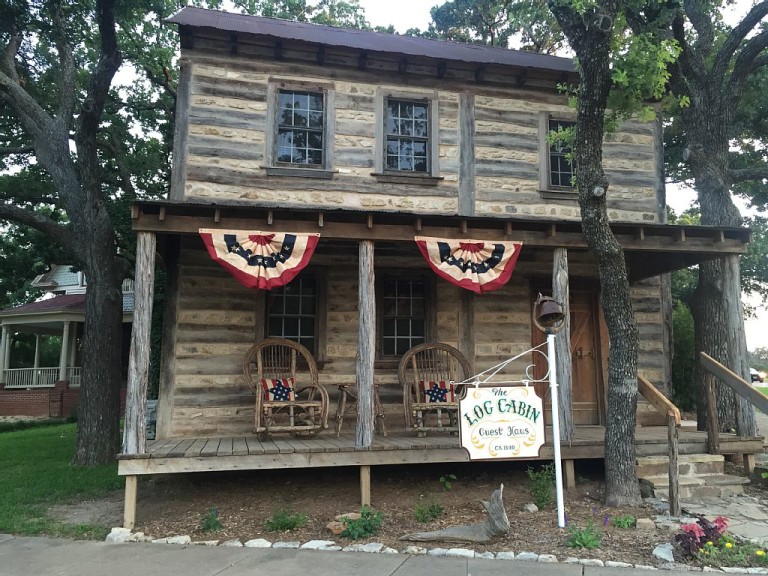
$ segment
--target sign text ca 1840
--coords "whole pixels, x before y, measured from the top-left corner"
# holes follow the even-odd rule
[[[542,399],[537,395],[533,386],[501,386],[485,388],[478,388],[468,385],[464,397],[459,400],[460,438],[461,446],[469,452],[470,459],[508,459],[538,457],[540,449],[545,440],[545,431]]]

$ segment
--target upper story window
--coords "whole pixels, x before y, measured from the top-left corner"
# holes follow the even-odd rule
[[[322,167],[324,163],[324,129],[325,125],[324,94],[320,92],[285,90],[280,90],[278,96],[277,163],[303,166]]]
[[[386,105],[386,170],[425,173],[429,172],[429,158],[428,151],[430,146],[429,111],[429,103],[389,98]]]
[[[574,188],[573,180],[574,174],[570,156],[572,151],[571,147],[560,142],[553,142],[550,144],[549,157],[549,163],[550,183],[552,187],[569,188]],[[572,127],[575,123],[566,121],[549,119],[549,132],[555,132]]]
[[[317,287],[315,278],[307,276],[300,276],[281,288],[270,291],[268,295],[267,314],[267,337],[280,337],[300,343],[309,349],[313,354],[317,353],[316,341],[317,303]]]

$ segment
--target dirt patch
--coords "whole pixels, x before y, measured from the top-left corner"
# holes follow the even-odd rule
[[[643,564],[654,564],[651,553],[657,543],[671,540],[672,534],[658,531],[644,532],[611,526],[611,518],[629,513],[638,519],[652,517],[657,513],[649,507],[609,509],[602,505],[602,471],[600,462],[578,462],[577,467],[577,489],[566,493],[565,502],[568,525],[584,528],[590,520],[602,533],[601,547],[593,550],[574,549],[567,546],[569,531],[558,529],[555,505],[534,513],[522,511],[523,505],[532,502],[525,463],[463,464],[373,468],[371,505],[385,515],[382,530],[374,537],[360,542],[376,541],[400,550],[408,543],[397,540],[403,534],[483,521],[483,512],[479,500],[488,498],[501,482],[505,484],[504,499],[511,526],[509,534],[487,546],[468,545],[478,551],[507,550],[554,554],[561,560],[569,556],[586,557]],[[325,527],[336,515],[357,510],[359,501],[359,478],[356,468],[194,474],[157,477],[139,483],[137,530],[159,537],[187,534],[194,540],[217,540],[264,538],[272,541],[326,539],[346,544],[346,539],[330,533]],[[58,506],[51,512],[63,521],[120,525],[123,500],[122,491],[103,501],[87,502],[70,507]],[[278,510],[307,513],[308,520],[304,527],[287,533],[266,532],[265,523]],[[420,501],[442,505],[445,513],[436,520],[428,523],[417,522],[413,510]],[[201,520],[211,507],[217,509],[222,529],[214,532],[201,532]],[[457,476],[450,490],[446,490],[438,478],[448,473]]]

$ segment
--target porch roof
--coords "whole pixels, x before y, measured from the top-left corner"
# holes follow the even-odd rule
[[[582,235],[581,222],[542,218],[530,219],[485,216],[425,215],[381,211],[371,212],[349,209],[336,209],[329,211],[281,206],[255,206],[251,203],[195,203],[183,201],[146,201],[135,202],[132,211],[133,230],[163,234],[197,234],[200,228],[271,230],[320,233],[323,239],[350,240],[369,240],[387,242],[412,242],[415,235],[445,238],[463,238],[485,240],[521,240],[525,247],[544,249],[566,248],[576,251],[587,251],[588,247]],[[752,236],[749,228],[741,228],[620,222],[611,222],[611,228],[624,250],[631,280],[638,280],[694,265],[723,255],[745,253]]]

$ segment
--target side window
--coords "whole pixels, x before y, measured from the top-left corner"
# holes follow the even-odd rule
[[[426,283],[422,281],[400,280],[385,280],[381,285],[382,294],[381,299],[380,346],[381,356],[386,357],[400,356],[413,346],[424,343],[426,339],[427,322],[426,295]]]
[[[385,111],[386,115],[386,127],[385,170],[390,171],[429,173],[429,168],[430,131],[429,112],[429,103],[389,98],[386,103]]]
[[[303,276],[295,279],[287,285],[269,292],[267,298],[267,337],[282,337],[300,343],[309,349],[313,354],[317,354],[317,283],[315,277]]]
[[[541,113],[539,119],[539,166],[540,182],[539,187],[543,194],[551,193],[553,197],[573,197],[576,190],[573,184],[574,171],[570,160],[571,148],[560,142],[551,142],[551,133],[574,126],[574,122],[564,119],[552,118],[548,113]]]
[[[288,90],[280,89],[278,94],[276,163],[306,167],[324,167],[325,119],[324,94],[320,92],[315,92]]]

